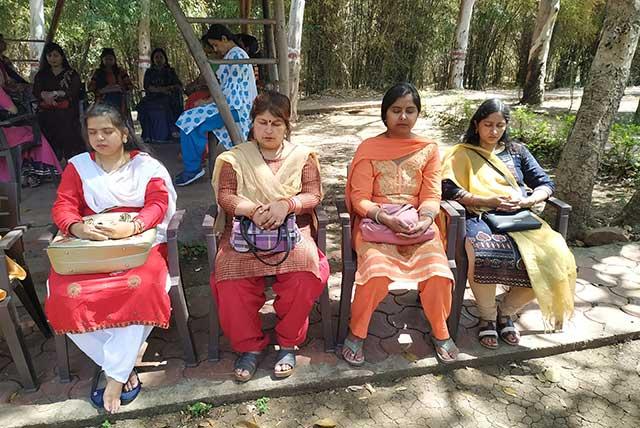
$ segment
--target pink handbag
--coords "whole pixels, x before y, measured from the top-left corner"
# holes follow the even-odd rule
[[[363,240],[369,242],[395,244],[396,245],[412,245],[422,243],[433,239],[435,235],[433,228],[429,227],[423,235],[410,239],[404,238],[399,236],[385,225],[377,223],[372,219],[368,218],[363,218],[360,224],[360,228]],[[419,216],[418,212],[412,205],[406,204],[382,204],[381,207],[387,214],[398,217],[408,224],[416,224],[419,220]]]

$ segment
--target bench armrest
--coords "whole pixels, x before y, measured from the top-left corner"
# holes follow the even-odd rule
[[[568,226],[569,216],[572,209],[570,205],[559,199],[554,197],[550,197],[546,202],[552,208],[556,209],[556,215],[554,223],[554,229],[562,235],[566,240]]]

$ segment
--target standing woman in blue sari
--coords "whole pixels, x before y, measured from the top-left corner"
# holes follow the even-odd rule
[[[151,54],[152,66],[144,73],[144,88],[146,95],[140,102],[137,109],[138,113],[138,119],[142,128],[142,137],[145,142],[165,142],[171,140],[172,136],[178,136],[177,129],[174,124],[182,112],[182,84],[175,71],[170,65],[165,51],[161,48],[156,48]]]

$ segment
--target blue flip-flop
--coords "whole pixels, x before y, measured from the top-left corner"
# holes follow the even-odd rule
[[[100,371],[94,378],[92,385],[90,399],[92,405],[98,409],[104,409],[104,394],[105,388],[97,388],[100,379],[104,371]],[[122,406],[129,404],[135,400],[139,394],[142,388],[142,383],[139,378],[137,371],[136,372],[135,367],[133,371],[136,376],[138,384],[135,388],[130,391],[123,391],[120,396]]]
[[[130,391],[123,391],[120,396],[121,400],[121,405],[123,406],[128,404],[135,400],[139,394],[142,388],[142,383],[139,378],[138,373],[134,367],[133,372],[136,377],[138,383],[137,386]]]
[[[103,375],[104,371],[99,371],[94,377],[92,384],[90,396],[90,400],[93,406],[99,409],[104,409],[104,401],[103,396],[105,388],[97,389],[102,373]]]

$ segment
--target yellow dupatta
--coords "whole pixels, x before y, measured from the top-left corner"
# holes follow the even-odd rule
[[[563,237],[540,218],[536,216],[542,223],[542,228],[535,230],[508,233],[514,240],[523,259],[534,292],[545,321],[551,326],[573,316],[575,286],[577,273],[575,260]],[[494,153],[477,146],[466,144],[457,144],[443,158],[442,178],[451,180],[459,187],[477,196],[508,196],[516,192],[520,195],[520,189],[514,176],[504,163]],[[478,214],[490,209],[479,207],[472,210]],[[478,154],[488,159],[504,176],[499,173]]]
[[[319,161],[315,151],[305,146],[291,143],[287,143],[282,156],[284,160],[278,171],[274,174],[262,157],[256,142],[250,141],[234,147],[218,156],[216,160],[212,181],[212,185],[216,196],[218,193],[220,174],[223,164],[228,162],[235,171],[237,180],[237,196],[257,204],[266,204],[281,199],[286,199],[297,195],[302,189],[302,174],[303,168],[308,159],[312,158],[319,170]],[[219,206],[215,227],[215,231],[220,234],[223,230],[226,220],[222,210]]]

